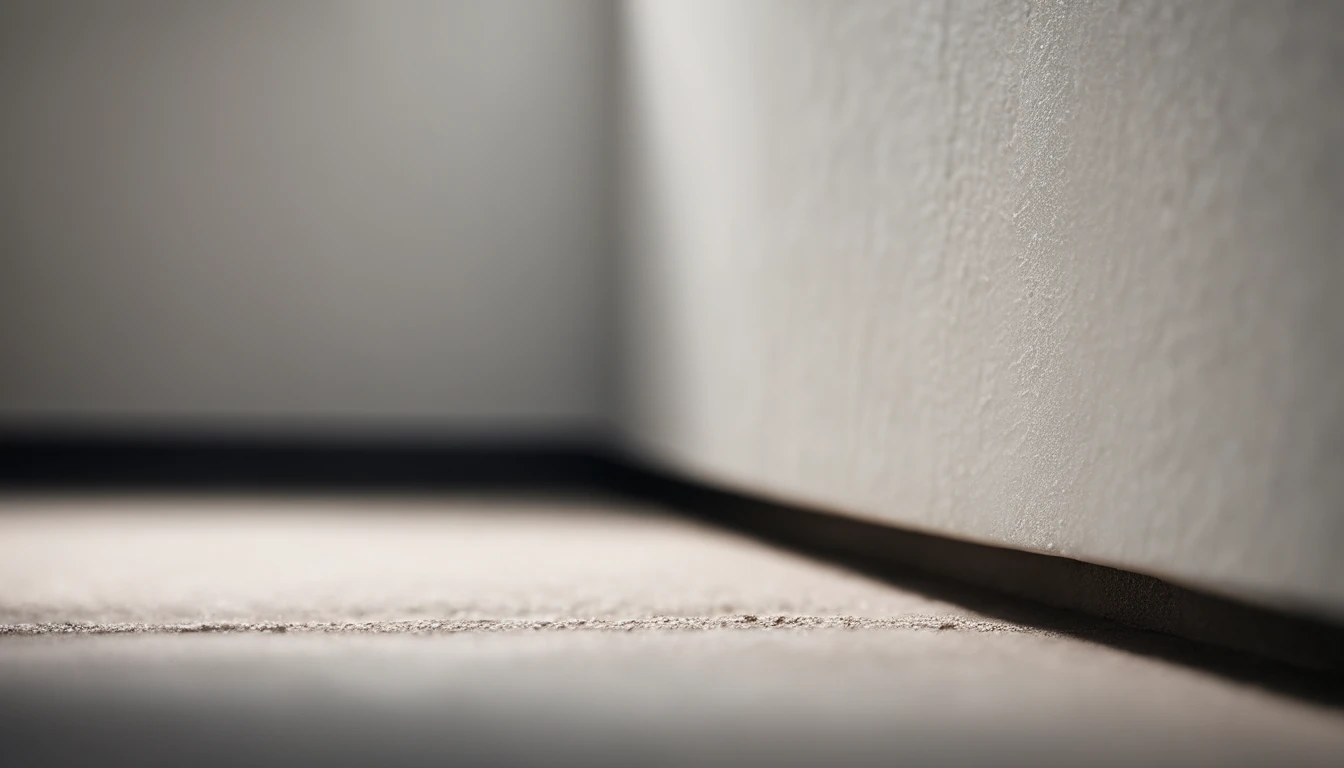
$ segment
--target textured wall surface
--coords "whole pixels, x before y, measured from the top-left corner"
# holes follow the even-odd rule
[[[1328,3],[730,3],[632,2],[624,19],[628,53],[625,105],[629,261],[624,271],[626,437],[646,455],[732,486],[951,535],[1117,565],[1232,595],[1344,618],[1344,222],[1344,7]]]
[[[0,8],[0,382],[0,422],[354,426],[539,430],[583,428],[599,414],[603,359],[605,164],[610,35],[609,9],[603,2],[328,0],[223,2],[18,0]]]

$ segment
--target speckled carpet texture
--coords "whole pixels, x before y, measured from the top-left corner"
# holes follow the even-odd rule
[[[1034,621],[1033,609],[1007,604],[986,613],[931,597],[917,586],[884,582],[651,507],[593,498],[297,497],[158,496],[144,497],[11,496],[0,501],[0,764],[388,764],[421,762],[483,764],[1102,764],[1344,765],[1344,711],[1334,699],[1302,695],[1133,650],[1132,632],[1085,616]]]

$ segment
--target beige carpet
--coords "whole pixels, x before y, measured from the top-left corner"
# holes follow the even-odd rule
[[[0,762],[311,762],[359,764],[451,759],[496,763],[651,764],[981,763],[1344,764],[1344,712],[1328,705],[1121,649],[1109,641],[1125,631],[1083,618],[1048,629],[1001,619],[1031,610],[977,612],[654,510],[589,499],[336,498],[10,498],[0,501]]]

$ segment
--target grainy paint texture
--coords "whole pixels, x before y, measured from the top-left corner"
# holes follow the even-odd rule
[[[629,262],[625,271],[625,437],[643,453],[706,478],[766,494],[947,534],[1117,565],[1240,597],[1344,618],[1344,260],[1344,150],[1344,7],[1329,3],[943,3],[679,2],[632,2],[626,12],[625,153]]]

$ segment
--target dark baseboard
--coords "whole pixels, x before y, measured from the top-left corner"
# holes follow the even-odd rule
[[[612,465],[603,452],[580,440],[526,441],[389,437],[378,439],[318,437],[161,434],[133,436],[65,432],[57,435],[0,433],[0,488],[35,490],[163,490],[301,492],[316,491],[359,492],[459,490],[584,490],[604,486]]]
[[[626,459],[584,441],[524,442],[406,439],[289,439],[274,437],[174,437],[168,436],[0,434],[0,491],[393,492],[460,491],[616,493],[676,509],[777,545],[1009,620],[1022,621],[1229,674],[1237,674],[1299,694],[1338,696],[1344,664],[1344,627],[1184,587],[1146,575],[1070,559],[957,540],[859,520],[837,513],[780,503],[686,479]],[[1115,623],[1104,633],[1080,614]]]

